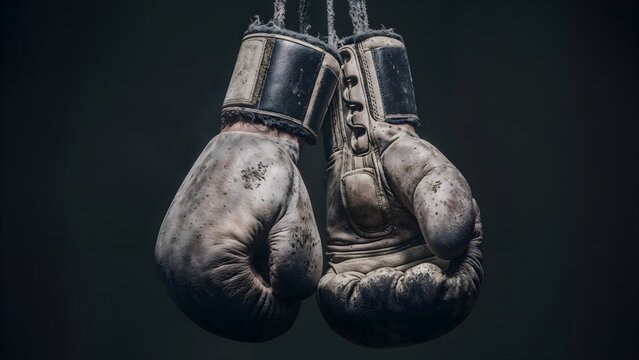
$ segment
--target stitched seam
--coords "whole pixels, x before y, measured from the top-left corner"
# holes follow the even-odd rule
[[[260,68],[257,76],[256,85],[252,97],[252,103],[259,107],[258,99],[260,100],[263,89],[265,82],[267,72],[270,67],[270,63],[274,46],[274,41],[271,39],[266,39],[265,45],[260,65]]]
[[[372,78],[370,74],[369,67],[368,59],[364,56],[361,44],[358,44],[357,47],[358,53],[362,66],[362,70],[366,79],[366,88],[368,94],[369,110],[372,114],[375,120],[379,120],[382,116],[378,113],[377,104],[377,100],[375,97],[372,87]]]

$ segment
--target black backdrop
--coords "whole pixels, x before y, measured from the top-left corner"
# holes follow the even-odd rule
[[[371,25],[395,27],[407,41],[419,109],[424,125],[418,132],[437,146],[464,172],[482,209],[485,228],[485,280],[480,301],[468,319],[452,333],[429,343],[397,350],[371,350],[352,345],[331,332],[322,319],[313,298],[305,301],[296,324],[286,335],[264,344],[242,344],[208,334],[186,319],[172,303],[157,277],[153,259],[154,241],[165,211],[196,156],[219,128],[218,114],[242,35],[254,13],[270,18],[271,1],[4,1],[2,7],[2,207],[0,359],[298,359],[374,359],[625,358],[639,355],[637,255],[638,77],[638,6],[626,2],[518,1],[369,1]],[[324,229],[324,159],[321,145],[305,148],[299,165],[311,195],[319,227]],[[325,33],[322,3],[314,0],[314,31]],[[343,1],[337,0],[340,33],[349,32]]]

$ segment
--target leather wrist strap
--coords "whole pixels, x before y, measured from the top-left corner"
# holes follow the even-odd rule
[[[300,137],[311,144],[316,144],[318,133],[339,79],[340,59],[335,49],[315,37],[308,35],[308,0],[301,0],[299,12],[300,20],[300,33],[284,29],[284,0],[276,0],[274,6],[275,10],[273,20],[268,25],[253,25],[248,29],[242,42],[234,70],[222,108],[222,124],[226,125],[235,121],[248,121],[255,122],[283,130]]]

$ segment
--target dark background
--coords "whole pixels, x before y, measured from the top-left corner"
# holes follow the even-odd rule
[[[393,27],[406,38],[423,127],[418,132],[441,149],[466,176],[482,209],[485,231],[485,278],[479,303],[467,320],[452,333],[426,344],[395,350],[370,350],[353,345],[335,335],[323,321],[313,298],[306,300],[295,326],[284,336],[263,344],[237,343],[206,333],[182,315],[164,290],[155,271],[153,254],[156,235],[170,201],[196,157],[219,128],[218,115],[244,30],[254,13],[270,19],[272,1],[3,1],[2,6],[2,130],[0,350],[1,359],[341,359],[455,359],[630,358],[639,355],[637,235],[638,199],[638,7],[631,2],[513,1],[368,1],[371,25]],[[324,159],[321,145],[305,148],[299,165],[311,195],[319,228],[324,229]],[[325,31],[322,1],[313,1],[314,33]],[[338,0],[338,25],[342,36],[350,32],[343,2]]]

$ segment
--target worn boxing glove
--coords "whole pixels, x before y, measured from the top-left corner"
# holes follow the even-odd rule
[[[338,92],[334,98],[330,121],[325,138],[330,153],[327,174],[327,220],[329,269],[318,285],[317,298],[323,315],[330,326],[348,340],[368,347],[387,347],[408,345],[430,340],[451,330],[467,316],[477,300],[482,274],[480,245],[482,232],[479,209],[463,176],[434,146],[418,137],[413,127],[418,121],[410,71],[402,37],[389,31],[369,31],[344,40],[345,45],[339,50],[344,62]]]
[[[322,248],[308,194],[296,165],[300,150],[299,138],[313,144],[336,86],[339,69],[337,55],[315,38],[272,26],[251,26],[243,40],[222,110],[223,132],[212,139],[195,163],[182,184],[168,210],[160,230],[156,245],[156,259],[161,277],[175,303],[193,321],[215,334],[240,341],[264,341],[284,333],[291,327],[299,311],[300,301],[313,293],[322,271]]]

